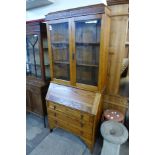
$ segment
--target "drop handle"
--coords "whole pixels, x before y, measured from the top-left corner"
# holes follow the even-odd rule
[[[80,126],[83,127],[83,125],[85,124],[81,123]]]
[[[81,121],[83,119],[83,115],[81,115]]]

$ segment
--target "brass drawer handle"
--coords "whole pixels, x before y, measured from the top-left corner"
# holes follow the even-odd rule
[[[83,131],[80,131],[80,134],[83,135]]]
[[[82,128],[84,125],[83,123],[80,124]]]
[[[81,119],[83,119],[83,117],[85,116],[81,115]]]
[[[58,123],[56,119],[55,122],[56,126]]]

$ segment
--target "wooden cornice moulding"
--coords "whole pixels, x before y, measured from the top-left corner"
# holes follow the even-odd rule
[[[107,3],[109,6],[112,5],[125,4],[129,4],[129,0],[107,0]]]
[[[26,21],[26,24],[30,23],[41,22],[45,22],[45,18],[41,18],[43,19],[39,19]]]
[[[105,13],[105,5],[103,4],[95,4],[97,5],[93,5],[81,7],[71,9],[60,11],[48,13],[46,16],[46,20],[48,21],[49,20],[60,19],[65,18],[69,18],[78,16],[89,15],[97,14],[101,14]]]

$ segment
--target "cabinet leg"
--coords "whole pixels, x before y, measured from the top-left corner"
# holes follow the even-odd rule
[[[87,146],[90,151],[90,153],[93,153],[94,145],[92,142],[91,144],[86,142],[85,142]]]
[[[46,128],[46,120],[44,115],[43,119],[44,123],[44,128]]]

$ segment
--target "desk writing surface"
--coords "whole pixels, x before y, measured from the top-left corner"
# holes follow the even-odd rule
[[[91,114],[95,114],[96,116],[97,111],[98,110],[96,110],[100,100],[101,96],[101,94],[99,93],[83,90],[67,86],[57,84],[53,83],[50,83],[46,97],[46,100],[49,101],[56,103],[72,108],[86,112]]]

